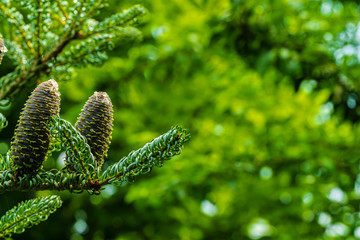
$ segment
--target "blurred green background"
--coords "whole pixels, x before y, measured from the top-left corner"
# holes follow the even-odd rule
[[[138,177],[135,182],[121,187],[108,186],[100,196],[52,192],[6,193],[0,195],[0,215],[22,200],[41,195],[59,194],[64,201],[64,205],[45,222],[13,238],[22,239],[124,240],[129,239],[277,239],[281,240],[302,239],[360,239],[360,128],[359,124],[360,56],[360,4],[355,1],[320,0],[316,1],[286,0],[233,1],[199,0],[167,0],[122,1],[110,0],[109,5],[98,17],[102,18],[138,3],[142,4],[150,11],[139,27],[145,36],[142,42],[119,44],[109,54],[109,60],[102,66],[77,70],[71,82],[58,80],[62,96],[61,117],[74,123],[84,103],[94,91],[107,91],[114,105],[114,131],[107,164],[114,162],[168,130],[172,125],[179,124],[190,130],[192,137],[181,155],[166,163],[163,168],[154,168],[151,174]],[[32,88],[20,94],[10,110],[3,112],[11,123],[0,135],[0,153],[6,153],[21,108]],[[57,155],[47,161],[45,168],[57,167]]]

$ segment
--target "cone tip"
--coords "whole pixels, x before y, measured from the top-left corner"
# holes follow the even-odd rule
[[[111,104],[111,101],[109,95],[105,92],[94,92],[93,97],[98,101],[103,102],[107,104]]]

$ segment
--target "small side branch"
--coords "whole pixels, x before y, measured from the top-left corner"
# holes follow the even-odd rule
[[[106,185],[112,183],[119,183],[128,181],[128,179],[140,174],[142,174],[150,172],[153,166],[161,167],[165,160],[169,160],[174,156],[180,154],[184,143],[190,139],[190,135],[183,129],[179,126],[174,127],[168,132],[148,143],[142,148],[132,152],[129,155],[118,162],[108,167],[101,176],[100,185]]]
[[[6,212],[0,219],[0,238],[10,237],[13,233],[20,233],[26,229],[38,224],[41,221],[45,221],[49,215],[56,211],[57,208],[61,207],[62,202],[59,196],[51,195],[44,197],[39,197],[34,199],[21,202],[19,205],[14,207]]]
[[[65,149],[66,155],[66,164],[65,169],[69,172],[75,172],[88,175],[88,180],[91,180],[90,176],[96,172],[97,165],[95,160],[90,150],[90,146],[88,145],[85,137],[67,121],[60,118],[54,118],[49,121],[50,129],[50,134],[56,139],[60,140],[60,143],[63,149]]]

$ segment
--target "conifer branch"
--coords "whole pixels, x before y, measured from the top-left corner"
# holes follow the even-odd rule
[[[55,46],[52,51],[50,51],[46,56],[45,54],[44,58],[40,61],[44,63],[46,62],[49,62],[51,59],[56,58],[57,55],[62,52],[62,51],[72,40],[76,39],[76,35],[77,33],[72,34],[70,30],[69,30],[63,38],[59,41],[58,45]]]
[[[109,48],[108,47],[104,45],[103,45],[95,47],[98,49],[93,49],[89,52],[80,52],[80,54],[75,55],[71,56],[75,59],[71,59],[69,58],[65,60],[59,60],[56,64],[56,66],[64,66],[69,64],[76,65],[84,65],[85,60],[87,60],[87,57],[100,52],[104,51]],[[95,65],[95,62],[91,62],[94,63]],[[94,60],[96,60],[95,57]],[[86,61],[89,62],[91,61]]]
[[[9,237],[13,234],[16,234],[24,232],[26,228],[29,228],[40,223],[41,221],[45,221],[51,213],[55,212],[57,208],[61,207],[62,202],[58,196],[52,195],[51,196],[41,197],[19,203],[19,205],[13,208],[6,212],[4,216],[1,217],[0,222],[0,238]]]
[[[2,129],[7,127],[8,123],[8,121],[7,121],[5,116],[1,113],[0,114],[0,133]]]
[[[7,75],[2,79],[4,84],[1,85],[5,86],[0,90],[0,101],[3,100],[7,99],[9,97],[13,94],[20,90],[31,80],[41,72],[46,70],[48,67],[45,63],[41,63],[33,62],[33,63],[29,70],[24,69],[23,66],[18,66],[17,69],[22,71],[18,74],[17,75],[15,70],[14,73],[12,73]]]
[[[165,160],[169,160],[174,156],[180,154],[184,143],[190,139],[190,135],[184,129],[179,126],[175,126],[168,132],[148,143],[142,148],[132,152],[126,157],[122,159],[118,162],[108,167],[103,173],[100,179],[100,185],[105,185],[111,183],[119,183],[128,181],[135,176],[150,172],[153,166],[161,167]]]
[[[3,171],[12,170],[12,168],[10,164],[10,157],[9,152],[5,155],[7,156],[4,156],[0,154],[0,171]]]
[[[36,43],[37,47],[37,59],[40,59],[41,55],[41,43],[40,45],[41,37],[41,24],[42,18],[41,20],[42,14],[42,4],[41,0],[37,0],[38,8],[39,9],[37,13],[37,25],[40,27],[37,27]]]
[[[11,191],[39,191],[44,190],[67,191],[77,193],[87,191],[91,194],[99,194],[105,185],[132,181],[136,175],[148,173],[155,166],[161,167],[165,161],[180,153],[184,143],[189,140],[189,134],[179,126],[174,127],[167,133],[155,139],[140,149],[131,153],[102,172],[101,167],[106,157],[111,140],[113,118],[111,101],[106,93],[94,93],[94,99],[88,100],[74,128],[69,122],[58,117],[60,100],[57,84],[53,79],[39,85],[29,98],[20,117],[10,149],[6,156],[0,155],[0,192]],[[91,18],[104,6],[105,0],[52,1],[40,0],[26,0],[15,2],[0,0],[0,16],[11,23],[6,33],[2,33],[10,50],[9,57],[16,67],[14,71],[0,78],[0,104],[4,105],[19,91],[32,81],[40,79],[42,75],[57,74],[69,75],[68,68],[103,63],[106,58],[106,50],[112,49],[114,40],[130,39],[135,40],[141,38],[141,32],[134,26],[146,11],[143,7],[138,5],[100,21]],[[6,213],[0,220],[0,238],[10,236],[15,233],[22,233],[25,229],[47,219],[49,215],[62,205],[58,196],[49,196],[23,202]],[[64,150],[66,154],[64,169],[43,170],[43,163],[51,152]],[[7,124],[6,118],[0,113],[0,132]],[[2,53],[4,53],[4,45],[1,41]]]
[[[106,58],[106,50],[111,49],[113,45],[113,40],[122,38],[133,39],[137,39],[141,37],[141,33],[131,25],[137,22],[138,17],[146,12],[140,9],[135,15],[133,10],[125,11],[121,15],[125,20],[126,28],[121,29],[119,24],[109,25],[102,30],[99,27],[107,25],[101,22],[97,24],[98,27],[96,30],[88,23],[97,21],[89,18],[105,5],[103,0],[95,1],[80,1],[67,9],[63,7],[60,0],[53,2],[49,2],[38,0],[36,8],[32,5],[26,2],[19,4],[31,12],[29,20],[30,24],[25,24],[24,19],[21,12],[7,8],[4,3],[0,1],[0,9],[4,18],[8,19],[17,29],[14,38],[12,38],[13,32],[8,32],[8,37],[3,33],[12,51],[9,56],[17,62],[18,66],[15,71],[6,75],[0,79],[0,101],[10,97],[29,83],[38,78],[43,74],[63,74],[67,79],[69,76],[68,72],[58,67],[66,65],[66,68],[84,66],[88,64],[100,64],[104,62]],[[64,49],[75,40],[80,40],[79,47],[74,47],[64,52]],[[55,8],[67,19],[65,23],[61,18],[54,13]],[[84,56],[84,60],[79,62],[77,57]],[[28,41],[30,34],[35,34],[35,37]],[[54,21],[60,21],[61,25],[54,23]],[[85,43],[90,38],[91,44]],[[137,6],[136,9],[144,8]],[[76,51],[81,49],[81,53]]]
[[[33,190],[37,191],[48,190],[63,191],[67,190],[71,192],[81,191],[88,190],[92,190],[91,183],[87,178],[86,174],[70,173],[66,173],[66,172],[53,169],[49,171],[40,170],[37,174],[31,175],[25,174],[24,176],[17,178],[14,175],[14,171],[10,170],[0,171],[0,192],[9,191],[29,191]]]
[[[84,20],[85,19],[89,17],[99,8],[100,8],[101,4],[105,1],[103,0],[98,0],[93,6],[87,13],[83,19],[80,23],[82,24]]]
[[[27,35],[25,31],[19,23],[18,19],[15,19],[13,16],[3,3],[0,2],[0,8],[5,15],[10,21],[18,30],[23,40],[23,41],[28,47],[31,53],[35,55],[36,53],[36,52],[30,41],[27,40]]]
[[[143,15],[146,13],[146,9],[140,5],[136,5],[126,10],[121,13],[117,14],[105,19],[101,22],[94,26],[93,30],[90,31],[84,34],[80,34],[80,38],[86,38],[92,35],[107,32],[111,30],[114,30],[114,28],[123,27],[132,24],[136,22],[139,16]]]
[[[77,192],[88,191],[93,194],[99,194],[102,187],[108,184],[117,184],[130,181],[137,175],[149,173],[154,166],[161,167],[165,160],[169,160],[176,155],[180,154],[184,143],[190,139],[190,135],[183,129],[179,126],[175,126],[168,132],[148,143],[142,148],[132,152],[118,162],[110,166],[103,172],[97,169],[96,174],[89,178],[89,175],[81,173],[53,169],[49,171],[41,170],[34,175],[24,174],[26,175],[16,178],[13,169],[4,170],[8,165],[9,157],[0,159],[0,192],[9,191],[51,190]],[[74,142],[72,147],[78,146],[79,143]]]
[[[59,150],[64,149],[66,152],[66,170],[71,172],[75,172],[84,174],[90,177],[96,170],[97,164],[92,154],[89,146],[85,137],[74,127],[67,121],[59,118],[52,118],[49,123],[50,128],[50,132],[53,137],[58,140],[61,146],[62,147],[54,150]]]
[[[55,0],[55,1],[57,4],[59,9],[65,18],[67,20],[69,17],[67,13],[63,7],[60,1],[59,0]]]
[[[52,15],[54,18],[55,19],[63,26],[67,25],[66,24],[66,22],[61,18],[62,17],[55,13],[52,13]],[[52,30],[51,28],[50,30]]]

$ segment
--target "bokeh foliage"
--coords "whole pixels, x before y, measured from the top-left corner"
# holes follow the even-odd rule
[[[360,5],[353,1],[307,1],[263,0],[259,1],[165,0],[119,2],[112,0],[109,8],[98,16],[103,18],[135,3],[142,3],[149,11],[140,28],[143,32],[143,43],[115,45],[107,62],[99,68],[89,67],[76,71],[70,81],[59,81],[62,98],[62,117],[74,123],[83,103],[96,90],[107,91],[114,105],[114,131],[108,159],[115,161],[131,150],[139,147],[177,123],[189,129],[192,139],[183,153],[160,170],[154,169],[151,175],[137,177],[137,183],[117,188],[110,186],[99,196],[62,194],[63,206],[50,220],[20,236],[25,239],[252,239],[360,239],[360,211],[359,138],[360,128],[358,124],[359,110],[359,11]],[[5,151],[22,103],[13,103],[11,109],[4,112],[10,125],[1,132],[1,151]],[[0,197],[1,202],[15,202],[23,197],[19,193]],[[55,167],[56,155],[47,161],[48,167]],[[41,195],[47,193],[29,193]]]

